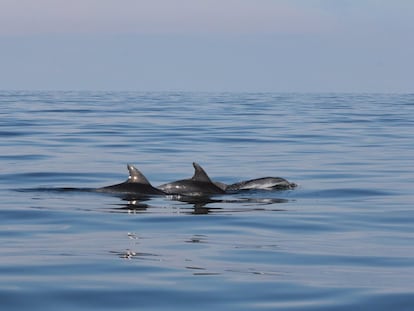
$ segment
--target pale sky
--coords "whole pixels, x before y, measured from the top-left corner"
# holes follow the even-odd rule
[[[414,1],[410,0],[172,0],[70,0],[0,0],[0,90],[108,90],[167,91],[244,91],[306,92],[414,92]]]

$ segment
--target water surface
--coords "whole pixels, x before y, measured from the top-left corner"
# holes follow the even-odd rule
[[[59,310],[132,310],[141,309],[212,310],[411,310],[414,303],[414,212],[413,208],[414,158],[414,95],[381,94],[162,93],[106,92],[4,92],[0,93],[0,281],[0,300],[4,309]],[[83,191],[60,191],[64,187],[93,188],[121,182],[127,178],[126,162],[135,164],[154,185],[189,177],[193,174],[192,161],[199,162],[213,179],[228,183],[264,176],[280,176],[298,184],[295,190],[274,192],[260,191],[214,197],[204,202],[185,202],[165,197],[156,197],[144,200]]]

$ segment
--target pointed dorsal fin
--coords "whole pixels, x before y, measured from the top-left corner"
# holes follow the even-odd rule
[[[212,183],[211,179],[209,177],[202,167],[198,164],[194,162],[193,161],[193,166],[195,170],[193,177],[191,179],[194,181],[207,182]]]
[[[128,182],[133,183],[137,183],[146,184],[150,185],[150,183],[147,179],[137,168],[130,164],[127,164],[127,166],[129,173]]]

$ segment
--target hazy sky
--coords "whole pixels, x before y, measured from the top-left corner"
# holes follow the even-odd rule
[[[174,90],[197,91],[361,92],[414,92],[414,1],[410,0],[152,0],[0,0],[0,89],[51,90],[130,90],[145,91]]]

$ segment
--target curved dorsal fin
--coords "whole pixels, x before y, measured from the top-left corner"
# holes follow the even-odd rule
[[[211,179],[209,177],[202,167],[198,164],[194,162],[193,161],[193,166],[195,170],[193,177],[191,179],[194,181],[207,182],[212,183]]]
[[[127,166],[129,173],[128,182],[133,183],[137,183],[146,184],[150,185],[150,183],[144,175],[136,168],[132,165],[131,164],[127,164]]]

